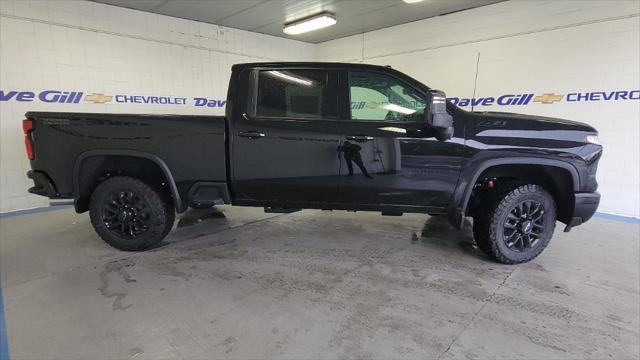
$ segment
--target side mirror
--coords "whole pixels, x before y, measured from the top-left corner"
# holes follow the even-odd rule
[[[446,96],[444,92],[437,90],[431,90],[429,93],[429,113],[426,114],[426,121],[428,125],[435,133],[435,137],[440,141],[450,140],[453,135],[453,119],[451,115],[446,112]]]

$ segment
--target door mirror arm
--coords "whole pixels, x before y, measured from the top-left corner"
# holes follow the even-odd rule
[[[436,139],[443,141],[450,139],[453,135],[453,117],[446,111],[446,96],[444,92],[437,90],[431,90],[428,97],[429,107],[429,112],[425,114],[427,126],[434,131]]]

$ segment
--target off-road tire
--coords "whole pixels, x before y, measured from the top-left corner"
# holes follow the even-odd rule
[[[506,264],[516,264],[528,262],[538,256],[547,246],[553,234],[555,227],[557,210],[553,197],[541,186],[533,184],[518,184],[514,182],[505,182],[496,188],[484,194],[474,216],[473,229],[474,238],[477,246],[484,252],[496,261]],[[535,202],[542,205],[543,213],[540,218],[544,226],[540,231],[536,244],[530,248],[517,251],[507,245],[505,231],[507,216],[513,217],[513,210],[525,202]]]
[[[135,178],[124,176],[115,176],[104,181],[98,185],[91,196],[90,209],[90,219],[95,230],[106,243],[120,250],[129,251],[139,251],[147,249],[159,243],[169,232],[173,226],[175,218],[175,212],[171,197],[160,189],[156,189],[140,180]],[[119,207],[113,202],[114,196],[121,197],[124,192],[130,200],[129,204],[135,203],[137,206],[127,205],[130,210],[129,214],[136,212],[134,218],[138,221],[138,214],[144,223],[144,230],[140,234],[123,236],[118,233],[123,231],[120,226],[115,226],[108,219],[113,218],[115,213],[121,210],[111,210]],[[142,223],[138,222],[134,225],[139,230],[137,226]]]

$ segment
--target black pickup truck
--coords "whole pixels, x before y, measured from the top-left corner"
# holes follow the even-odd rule
[[[88,211],[95,230],[108,243],[121,250],[142,250],[160,242],[173,227],[175,215],[189,208],[223,204],[264,207],[267,212],[289,212],[304,208],[379,211],[384,215],[400,215],[405,212],[447,216],[451,224],[460,229],[466,216],[473,217],[473,233],[478,247],[499,262],[513,264],[532,260],[548,245],[558,219],[566,225],[565,231],[590,219],[599,203],[595,173],[602,151],[595,128],[582,123],[550,118],[503,113],[465,111],[448,102],[443,92],[434,90],[390,67],[336,63],[251,63],[232,66],[225,116],[149,115],[29,112],[23,123],[27,151],[33,169],[27,173],[36,185],[28,191],[51,198],[55,202],[72,201],[78,213]]]

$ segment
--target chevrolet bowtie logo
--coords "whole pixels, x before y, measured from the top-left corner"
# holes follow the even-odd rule
[[[534,102],[540,102],[544,104],[551,104],[557,101],[561,101],[563,99],[563,95],[556,95],[553,93],[545,93],[545,94],[538,96],[534,97]]]
[[[101,93],[94,93],[85,97],[85,101],[89,101],[95,103],[104,103],[109,102],[112,100],[112,96],[107,96]]]

